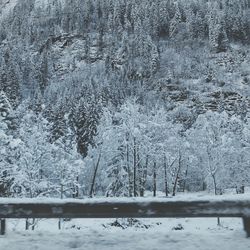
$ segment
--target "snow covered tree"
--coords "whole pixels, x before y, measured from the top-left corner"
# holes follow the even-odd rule
[[[81,99],[80,99],[79,103],[75,108],[76,115],[75,113],[72,120],[73,124],[72,123],[73,127],[75,130],[77,137],[78,151],[84,156],[88,155],[87,154],[87,149],[89,144],[91,144],[92,140],[96,133],[97,126],[100,113],[99,105],[94,105],[94,101],[88,102],[90,103],[86,102],[83,98]]]
[[[170,24],[169,33],[170,37],[174,37],[177,32],[178,34],[178,29],[179,25],[182,21],[182,18],[180,10],[178,3],[175,3],[175,12],[174,17],[170,20]]]
[[[226,31],[225,22],[223,14],[218,10],[218,6],[216,4],[211,8],[208,19],[209,25],[209,42],[212,49],[213,50],[217,53],[224,52],[226,52],[229,47],[229,43]]]
[[[10,196],[12,191],[11,187],[14,181],[14,167],[20,156],[19,151],[20,148],[19,145],[21,143],[20,139],[16,139],[13,135],[13,130],[11,134],[10,130],[12,122],[9,118],[12,111],[12,108],[9,101],[4,92],[0,92],[0,196]]]

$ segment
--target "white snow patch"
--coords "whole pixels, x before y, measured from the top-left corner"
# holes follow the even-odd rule
[[[3,18],[11,12],[18,2],[20,0],[0,0],[0,22],[2,18]]]
[[[13,149],[17,148],[22,142],[20,139],[16,139],[12,140],[9,144],[10,148]]]
[[[11,204],[26,203],[36,203],[40,204],[47,203],[55,204],[76,203],[82,204],[91,203],[125,203],[136,202],[143,203],[160,202],[164,202],[169,201],[167,202],[184,201],[211,201],[209,202],[218,201],[249,201],[250,198],[249,193],[241,194],[229,194],[216,196],[214,195],[209,195],[201,193],[194,194],[192,193],[188,194],[178,194],[178,196],[172,197],[142,197],[130,198],[126,197],[112,198],[92,198],[74,199],[70,199],[48,198],[33,198],[35,199],[25,198],[20,199],[18,198],[0,198],[0,204],[13,203]]]

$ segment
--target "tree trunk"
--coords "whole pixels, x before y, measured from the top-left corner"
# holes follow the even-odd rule
[[[181,155],[179,152],[179,160],[177,172],[176,177],[174,183],[173,190],[173,194],[171,195],[175,196],[176,194],[176,192],[178,181],[181,168]]]
[[[61,230],[62,223],[62,219],[60,218],[59,217],[58,224],[58,229]]]
[[[6,231],[6,219],[0,219],[0,235],[5,235]]]
[[[185,172],[185,176],[183,186],[183,192],[185,192],[187,179],[188,173],[188,166],[187,164],[187,168]]]
[[[214,186],[214,191],[215,195],[218,195],[217,188],[216,178],[214,173],[211,175],[213,180]],[[220,226],[221,226],[221,222],[219,217],[217,217],[217,225]]]
[[[129,147],[128,143],[126,149],[127,153],[126,151],[127,157],[127,163],[128,179],[128,187],[129,197],[132,197],[132,181],[131,179],[132,175],[130,165],[129,159],[130,161],[129,152]]]
[[[154,162],[153,175],[153,196],[156,197],[157,185],[157,181],[156,183],[157,179],[156,181],[157,176],[156,171],[156,162]]]
[[[216,196],[217,194],[217,186],[215,174],[212,174],[212,176],[214,187],[214,192]]]
[[[97,172],[98,170],[101,157],[101,152],[98,157],[97,163],[96,163],[95,167],[92,181],[90,190],[89,194],[89,198],[90,197],[92,198],[93,196],[95,183]]]
[[[167,172],[167,167],[166,156],[164,156],[164,175],[165,189],[165,193],[166,197],[168,197],[169,191],[168,192],[168,187]]]
[[[63,199],[63,194],[64,190],[63,181],[62,181],[64,177],[62,170],[61,172],[61,176],[60,191],[60,198]],[[62,220],[63,219],[59,218],[58,223],[58,229],[61,230]]]
[[[134,155],[133,159],[134,157],[133,176],[133,194],[135,198],[137,195],[137,187],[136,183],[137,173],[137,154],[136,150],[137,152],[136,148],[137,149],[136,143],[136,139],[134,136]]]
[[[32,220],[32,230],[33,232],[35,228],[35,224],[36,220],[34,217]]]
[[[247,234],[248,239],[250,236],[250,217],[243,217],[243,222],[245,231]]]
[[[139,147],[137,144],[137,161],[138,177],[138,191],[140,196],[141,196],[141,192],[143,183],[143,172],[142,165],[140,163]]]
[[[25,230],[29,230],[30,225],[31,225],[28,218],[26,218],[25,223]],[[31,189],[30,190],[30,197],[32,200],[33,196]],[[31,174],[31,178],[32,180],[32,176]],[[33,218],[33,220],[34,220],[34,219]]]
[[[25,230],[29,230],[29,219],[26,219],[25,222]]]
[[[143,197],[145,193],[146,186],[147,176],[148,164],[148,160],[149,156],[147,155],[146,157],[146,161],[143,171],[142,185],[140,191],[140,196]]]
[[[72,198],[79,198],[79,188],[77,184],[79,183],[79,176],[76,177],[76,184],[77,182],[76,186],[74,183],[72,189],[73,190],[72,194]]]

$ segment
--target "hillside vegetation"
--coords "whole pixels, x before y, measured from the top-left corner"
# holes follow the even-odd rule
[[[223,193],[226,188],[236,188],[242,192],[250,180],[250,97],[250,0],[244,0],[53,0],[1,0],[0,5],[0,178],[0,196],[27,196],[80,197],[84,195],[129,196],[143,196],[148,189],[155,195],[157,191],[174,195],[179,191],[198,191],[208,189],[218,194]]]

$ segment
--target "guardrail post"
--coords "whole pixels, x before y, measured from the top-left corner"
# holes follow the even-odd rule
[[[4,219],[0,219],[0,235],[5,235],[6,231],[6,220]]]
[[[247,237],[250,237],[250,217],[243,217],[244,230],[246,231]]]

